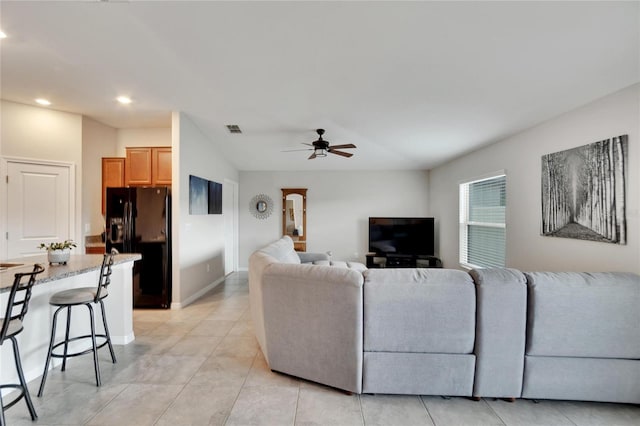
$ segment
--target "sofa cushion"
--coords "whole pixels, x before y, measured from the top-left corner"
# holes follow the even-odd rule
[[[475,356],[471,354],[407,353],[373,352],[365,352],[363,368],[363,393],[431,395],[471,396],[474,377]]]
[[[362,317],[362,293],[363,277],[361,273],[348,269],[298,264],[271,263],[263,272],[263,292],[265,335],[269,356],[267,360],[271,369],[353,392],[361,393],[362,379]]]
[[[526,272],[528,291],[528,314],[527,355],[551,356],[640,359],[640,276],[628,273]]]
[[[483,269],[474,269],[469,272],[473,279],[476,285],[487,287],[488,286],[492,287],[509,286],[516,283],[524,285],[526,282],[526,277],[519,270],[507,268],[485,268]]]
[[[301,263],[312,263],[315,261],[326,260],[330,260],[330,257],[328,253],[306,252],[296,252],[300,259]]]
[[[344,268],[353,269],[357,271],[363,271],[368,269],[364,264],[358,262],[342,261],[321,260],[317,260],[312,262],[314,265],[329,266]]]
[[[301,263],[300,258],[294,249],[293,240],[288,236],[283,236],[283,237],[259,250],[261,252],[273,257],[278,261],[284,263],[292,263],[299,264]]]
[[[476,303],[474,283],[468,273],[456,270],[415,268],[417,269],[371,269],[364,271],[365,280],[364,289],[364,351],[397,352],[415,352],[453,354],[470,354],[474,347]]]
[[[525,364],[524,384],[522,392],[522,398],[597,401],[623,403],[640,404],[640,369],[638,360],[598,358],[527,356]]]
[[[476,325],[475,353],[477,357],[474,384],[474,395],[484,397],[519,397],[521,393],[524,364],[525,339],[526,335],[527,293],[526,278],[521,272],[514,269],[498,268],[486,268],[469,271],[476,285],[477,310]]]

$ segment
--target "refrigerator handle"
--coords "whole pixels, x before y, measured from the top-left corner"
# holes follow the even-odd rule
[[[128,202],[128,227],[127,225],[128,233],[128,251],[130,254],[133,250],[133,243],[134,233],[133,226],[134,222],[133,211],[133,204],[132,202]]]
[[[130,254],[133,250],[133,240],[134,236],[133,227],[133,203],[129,201],[128,206],[128,227],[127,225],[128,233],[128,251]]]
[[[127,230],[127,203],[125,200],[123,207],[123,227],[122,234],[123,252],[126,252],[126,248]]]
[[[129,252],[128,244],[129,240],[129,202],[125,202],[124,204],[123,227],[123,248],[125,252]]]

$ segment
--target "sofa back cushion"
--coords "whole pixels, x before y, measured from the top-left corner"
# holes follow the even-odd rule
[[[514,269],[500,268],[485,268],[469,271],[476,285],[477,306],[475,352],[476,356],[476,364],[474,384],[474,395],[485,397],[519,397],[522,391],[526,337],[527,293],[526,279],[522,272]]]
[[[265,341],[268,352],[268,363],[270,369],[353,392],[361,393],[362,385],[363,332],[362,327],[362,293],[363,277],[361,273],[352,269],[301,264],[272,263],[265,268],[262,278]]]
[[[470,275],[462,271],[441,269],[418,269],[371,269],[364,272],[365,279],[364,290],[364,351],[385,352],[411,352],[461,354],[468,354],[473,351],[475,331],[475,288]]]
[[[323,260],[317,260],[312,262],[313,265],[328,266],[351,269],[362,272],[368,269],[364,264],[357,262],[345,261]]]
[[[640,359],[640,276],[629,273],[526,272],[528,291],[527,355],[550,356]]]
[[[271,265],[275,263],[287,263],[300,264],[300,259],[293,247],[293,242],[290,237],[284,236],[278,240],[254,252],[249,259],[249,294],[251,313],[256,337],[263,353],[268,361],[269,356],[265,333],[264,318],[263,293],[263,279],[264,271]]]
[[[279,262],[301,264],[300,258],[294,249],[293,240],[288,236],[283,236],[283,237],[259,250],[260,252],[268,255],[274,258]]]

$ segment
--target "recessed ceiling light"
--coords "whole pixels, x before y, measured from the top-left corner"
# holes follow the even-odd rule
[[[116,98],[117,101],[122,104],[130,104],[132,101],[129,97],[125,96],[120,96]]]
[[[7,37],[7,36],[4,32],[0,30],[0,39],[3,39]]]
[[[39,99],[35,99],[35,102],[39,104],[44,106],[48,106],[51,105],[51,102],[46,99],[42,98],[37,98]]]

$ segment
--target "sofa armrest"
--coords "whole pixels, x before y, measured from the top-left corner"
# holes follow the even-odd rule
[[[522,393],[526,331],[527,299],[526,277],[518,270],[497,268],[472,270],[470,273],[476,285],[477,308],[475,352],[476,356],[476,369],[473,395],[480,397],[520,397]]]
[[[300,265],[276,263],[267,267],[262,278],[266,345],[268,349],[268,361],[270,369],[360,394],[362,387],[363,330],[362,300],[363,296],[363,274],[350,269],[311,265]]]
[[[301,263],[311,263],[315,261],[320,261],[324,260],[326,261],[330,260],[329,254],[325,253],[321,253],[301,252],[297,252],[298,255]]]

